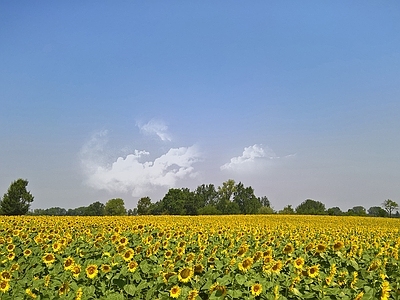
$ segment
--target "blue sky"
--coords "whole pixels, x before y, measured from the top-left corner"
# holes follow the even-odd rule
[[[322,201],[328,207],[339,206],[343,211],[357,205],[378,206],[387,198],[400,202],[400,120],[400,4],[396,1],[379,2],[373,1],[255,1],[248,3],[237,1],[121,1],[117,2],[79,1],[57,2],[1,1],[0,9],[0,194],[5,193],[11,182],[18,178],[29,179],[28,188],[36,198],[31,208],[61,207],[72,208],[118,197],[124,198],[127,209],[135,207],[139,196],[149,196],[156,202],[172,187],[188,187],[192,189],[203,183],[219,184],[229,179],[252,186],[257,196],[267,196],[276,210],[290,204],[295,207],[307,198]]]

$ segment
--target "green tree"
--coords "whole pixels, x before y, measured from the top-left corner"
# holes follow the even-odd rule
[[[95,202],[91,204],[86,208],[85,215],[92,216],[103,216],[105,213],[105,205],[102,203],[98,201]]]
[[[384,217],[388,216],[388,213],[381,207],[377,206],[373,206],[368,209],[368,215],[376,217]]]
[[[328,216],[329,215],[336,216],[343,215],[343,214],[342,210],[338,207],[331,207],[333,208],[329,208],[327,211]]]
[[[28,184],[28,180],[18,179],[12,183],[8,189],[7,193],[4,194],[3,198],[0,202],[0,213],[3,215],[24,215],[28,213],[30,205],[33,202],[34,198],[30,192],[26,188]]]
[[[234,211],[236,211],[236,207],[232,206],[231,201],[232,203],[234,193],[236,189],[235,181],[231,179],[230,179],[225,182],[223,182],[222,186],[218,187],[218,200],[216,204],[217,209],[223,214],[230,214]]]
[[[120,198],[117,198],[108,200],[105,206],[105,215],[114,216],[119,216],[126,215],[126,210],[124,204],[124,200]]]
[[[313,200],[312,199],[308,199],[304,201],[301,204],[296,207],[296,213],[299,214],[318,215],[325,214],[325,206],[322,202]]]
[[[218,193],[213,184],[209,184],[207,185],[203,184],[199,186],[198,186],[194,192],[194,194],[198,208],[204,207],[208,205],[210,205],[214,206],[217,204],[218,200]]]
[[[166,195],[165,195],[161,201],[162,212],[163,214],[178,215],[184,215],[188,214],[192,215],[197,214],[197,210],[193,193],[189,189],[185,188],[180,189],[174,188],[170,188]]]
[[[295,212],[293,208],[292,209],[292,205],[288,205],[286,206],[281,210],[277,213],[282,214],[295,214]]]
[[[348,210],[347,213],[348,215],[355,216],[365,216],[366,214],[366,209],[362,206],[354,206],[354,207]]]
[[[151,199],[148,197],[143,197],[139,199],[137,206],[137,214],[140,215],[146,215],[150,214],[150,210],[152,203],[151,204]]]
[[[68,209],[67,214],[69,216],[85,216],[86,214],[87,208],[86,206],[82,206],[77,208],[72,209]]]
[[[274,208],[272,208],[268,206],[263,206],[259,208],[257,212],[257,214],[273,214],[275,213],[273,209]]]
[[[399,205],[394,201],[390,199],[386,199],[382,204],[383,208],[386,210],[389,215],[389,217],[392,217],[392,212],[396,211],[399,207]]]
[[[264,207],[271,207],[271,204],[269,200],[266,196],[261,196],[263,197],[259,197],[259,201],[262,205]]]
[[[233,202],[238,204],[239,209],[242,214],[255,214],[262,205],[258,198],[254,195],[254,191],[252,187],[244,187],[244,186],[240,181],[236,186],[233,195]]]
[[[213,205],[210,204],[198,209],[197,212],[198,215],[219,215],[222,213]]]

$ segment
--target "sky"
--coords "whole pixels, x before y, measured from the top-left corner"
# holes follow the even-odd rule
[[[6,193],[11,182],[21,177],[29,181],[28,189],[35,197],[31,209],[53,207],[74,208],[98,201],[104,203],[113,198],[123,198],[127,209],[136,207],[139,197],[149,196],[156,203],[171,188],[195,188],[202,184],[220,185],[229,178],[253,188],[257,197],[267,196],[276,211],[287,205],[295,207],[308,198],[321,201],[327,208],[337,206],[344,211],[355,206],[380,206],[385,199],[400,200],[400,3],[396,1],[119,1],[7,1],[0,2],[0,196]]]

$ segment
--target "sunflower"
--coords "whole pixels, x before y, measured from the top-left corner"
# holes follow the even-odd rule
[[[254,296],[259,296],[261,294],[262,290],[262,285],[258,283],[251,285],[251,294]]]
[[[98,273],[98,269],[97,265],[92,264],[90,265],[86,268],[86,274],[88,278],[92,279],[96,277]]]
[[[287,243],[283,249],[283,251],[285,254],[289,254],[293,252],[294,250],[294,248],[292,244],[290,243],[288,243],[288,245]]]
[[[327,248],[325,244],[318,244],[316,247],[316,251],[317,253],[321,253],[325,252],[326,248]]]
[[[129,240],[125,237],[121,237],[119,240],[119,244],[125,246],[128,244]]]
[[[238,263],[238,267],[240,271],[245,272],[246,272],[251,268],[253,263],[253,259],[250,257],[248,257],[243,260],[243,261]]]
[[[190,281],[190,280],[193,276],[194,272],[192,268],[186,267],[180,270],[178,274],[178,280],[181,282],[186,283]]]
[[[111,266],[107,264],[102,264],[101,266],[101,270],[103,273],[107,273],[111,271]]]
[[[383,281],[381,287],[381,298],[379,299],[384,300],[388,300],[390,295],[390,291],[391,291],[389,282],[387,281]]]
[[[222,285],[221,285],[217,282],[211,286],[209,290],[210,294],[212,294],[215,290],[217,295],[218,293],[218,296],[225,296],[227,294],[227,290],[226,286]]]
[[[318,276],[319,274],[319,267],[318,265],[314,265],[309,268],[307,273],[309,277],[314,278]]]
[[[81,272],[81,268],[80,265],[75,264],[71,270],[72,273],[75,278],[79,276]]]
[[[10,288],[10,286],[9,281],[1,280],[0,283],[0,291],[4,293],[8,291]]]
[[[191,262],[195,259],[195,255],[192,251],[191,253],[188,253],[186,257],[185,261],[189,263],[190,262]]]
[[[170,291],[170,297],[174,298],[178,298],[181,292],[181,290],[179,286],[176,285],[172,287]]]
[[[50,253],[46,253],[44,257],[42,258],[43,262],[47,265],[49,265],[53,263],[54,263],[55,259],[55,258],[54,254]]]
[[[201,264],[196,264],[194,267],[194,273],[197,274],[201,274],[204,270],[204,266]]]
[[[54,252],[57,252],[61,250],[62,246],[62,244],[57,242],[56,242],[54,243],[53,243],[52,247]]]
[[[333,250],[335,251],[339,251],[340,250],[344,247],[344,243],[341,241],[336,241],[333,246]]]
[[[263,257],[263,252],[259,251],[258,251],[254,254],[253,259],[255,261],[257,261]]]
[[[73,258],[70,256],[68,257],[64,260],[64,269],[67,270],[71,270],[73,268],[74,264],[75,263]]]
[[[188,295],[187,300],[195,300],[198,295],[199,295],[199,291],[195,289],[193,290],[191,290]]]
[[[283,265],[281,261],[279,261],[281,260],[277,261],[273,264],[271,268],[271,272],[277,274],[280,272],[283,267]]]
[[[302,269],[304,265],[305,262],[303,258],[301,257],[298,258],[293,261],[293,264],[296,269]]]
[[[236,255],[238,256],[242,256],[248,251],[249,247],[247,244],[244,244],[240,246]]]
[[[133,258],[134,254],[134,250],[130,248],[128,248],[123,255],[124,256],[122,256],[125,261],[128,262]]]
[[[11,260],[9,261],[14,260],[15,256],[15,253],[13,252],[9,252],[7,256],[8,260]]]
[[[162,275],[164,283],[166,283],[167,284],[170,277],[174,276],[175,275],[177,274],[174,272],[164,272],[166,273],[162,273]]]
[[[83,292],[81,286],[79,289],[78,287],[78,291],[77,289],[75,300],[81,300],[82,298]]]
[[[26,249],[23,251],[23,255],[26,257],[30,256],[32,253],[33,252],[29,249]]]
[[[27,288],[25,291],[25,293],[29,296],[34,299],[38,297],[37,296],[35,293],[34,294],[30,288]]]
[[[12,276],[11,277],[11,273],[7,271],[3,271],[1,272],[0,273],[0,279],[6,281],[10,281]]]
[[[58,291],[58,295],[60,296],[64,295],[68,293],[70,289],[69,284],[68,282],[64,282],[60,287]]]
[[[135,261],[133,260],[128,263],[128,268],[129,272],[135,272],[138,266],[138,263]]]
[[[15,248],[15,245],[13,244],[8,244],[10,245],[6,245],[8,246],[6,247],[8,252],[12,252]]]

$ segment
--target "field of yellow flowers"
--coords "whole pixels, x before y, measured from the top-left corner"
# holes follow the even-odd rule
[[[0,217],[0,299],[7,299],[213,299],[400,299],[399,235],[400,219],[349,217],[264,215],[236,216],[196,216],[88,217]]]

